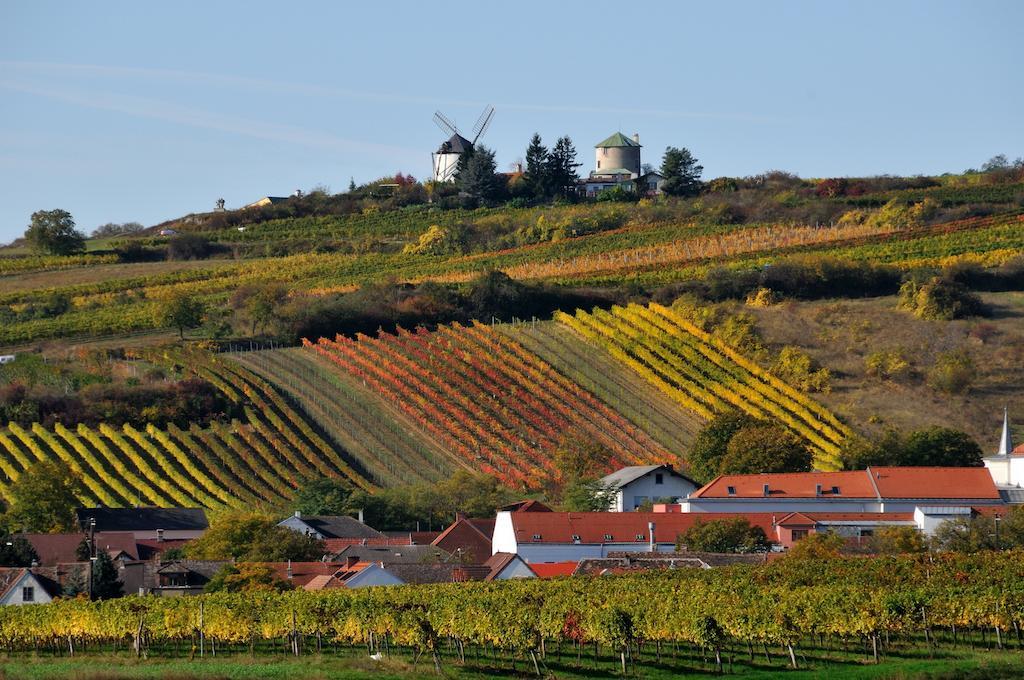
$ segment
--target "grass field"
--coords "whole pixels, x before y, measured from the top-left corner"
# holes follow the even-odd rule
[[[362,651],[348,649],[339,655],[334,653],[299,658],[255,656],[237,652],[191,659],[187,657],[137,659],[130,655],[81,655],[76,657],[18,656],[0,657],[0,680],[42,680],[72,678],[79,680],[127,680],[157,678],[169,680],[215,679],[220,680],[344,680],[368,677],[401,680],[425,677],[444,677],[461,679],[537,677],[528,657],[513,662],[506,657],[473,660],[468,656],[465,666],[454,656],[441,655],[441,675],[437,675],[430,660],[422,657],[414,666],[411,654],[403,653],[375,662]],[[769,665],[762,656],[752,664],[743,649],[724,652],[723,674],[753,680],[784,678],[803,680],[827,676],[831,680],[858,680],[874,678],[949,680],[1000,680],[1024,676],[1024,662],[1019,651],[942,650],[931,654],[912,649],[884,658],[878,666],[862,654],[811,653],[799,660],[800,668],[790,669],[782,657],[774,657]],[[681,652],[678,659],[670,660],[671,652],[664,650],[661,664],[650,649],[646,657],[628,670],[627,677],[662,679],[682,677],[698,679],[720,678],[713,659],[695,651]],[[590,653],[577,662],[575,655],[556,656],[550,653],[541,668],[543,677],[571,680],[587,678],[623,678],[618,657],[602,655],[596,662]]]

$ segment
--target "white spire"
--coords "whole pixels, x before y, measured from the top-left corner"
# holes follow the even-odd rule
[[[1012,454],[1013,448],[1008,418],[1008,412],[1006,407],[1004,407],[1004,419],[1000,441],[997,455],[1004,456],[1008,456]]]

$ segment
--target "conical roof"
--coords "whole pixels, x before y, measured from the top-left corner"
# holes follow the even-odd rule
[[[444,154],[447,153],[461,154],[473,148],[473,144],[467,139],[456,133],[440,146],[438,153]]]
[[[640,144],[624,135],[620,132],[617,132],[612,135],[595,146],[595,148],[626,147],[640,147]]]
[[[1004,406],[1004,418],[999,446],[996,455],[1008,456],[1014,453],[1014,448],[1011,435],[1008,418],[1008,411]]]

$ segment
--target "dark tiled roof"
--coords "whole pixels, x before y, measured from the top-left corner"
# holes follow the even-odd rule
[[[302,515],[297,518],[317,531],[327,539],[346,538],[374,538],[378,539],[385,538],[384,534],[350,516],[328,516]]]
[[[451,557],[450,553],[431,545],[373,546],[352,545],[345,548],[336,555],[335,559],[343,561],[349,558],[355,558],[363,562],[382,562],[386,565],[395,564],[419,564],[443,562]]]
[[[206,530],[209,525],[204,510],[200,508],[148,508],[83,508],[76,510],[77,518],[83,529],[87,528],[90,518],[95,519],[97,532],[126,531],[154,531],[161,528],[166,531],[185,530]]]
[[[23,537],[31,543],[37,554],[41,565],[51,565],[76,561],[78,548],[82,541],[87,539],[87,533],[68,533],[66,534],[22,534]],[[139,559],[137,544],[131,532],[97,532],[95,537],[97,550],[105,550],[114,555],[123,551],[131,560]]]
[[[490,568],[482,565],[428,564],[393,564],[385,567],[386,571],[408,584],[444,583],[483,580],[490,574]]]

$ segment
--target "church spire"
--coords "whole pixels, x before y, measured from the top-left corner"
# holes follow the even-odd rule
[[[997,451],[997,455],[1004,456],[1008,456],[1012,454],[1013,448],[1008,418],[1008,412],[1006,407],[1004,407],[1004,418],[999,446]]]

